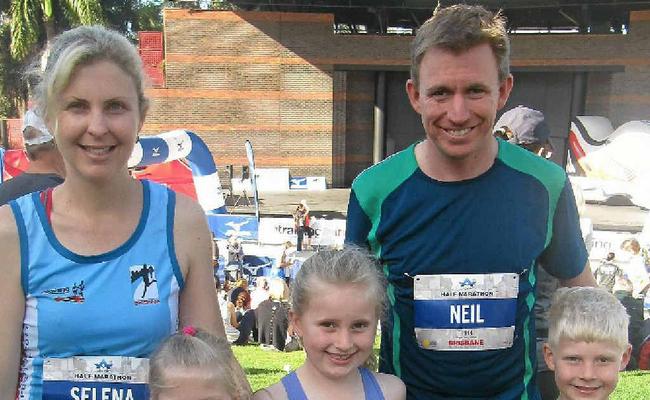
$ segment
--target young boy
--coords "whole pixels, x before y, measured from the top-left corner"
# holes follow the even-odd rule
[[[616,387],[619,371],[624,369],[630,359],[631,347],[628,341],[628,330],[629,318],[625,309],[617,299],[603,288],[580,287],[558,289],[549,312],[549,333],[548,342],[544,346],[544,358],[550,370],[554,371],[556,383],[560,393],[559,400],[589,399],[606,400]]]

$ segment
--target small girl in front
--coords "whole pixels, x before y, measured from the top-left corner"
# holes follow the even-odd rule
[[[278,383],[256,393],[252,399],[294,400],[343,399],[390,400],[405,399],[405,387],[401,380],[395,376],[372,372],[367,367],[375,364],[373,350],[378,321],[385,309],[387,301],[384,277],[367,253],[357,248],[347,248],[343,250],[324,251],[317,253],[304,262],[294,281],[291,296],[291,310],[289,315],[295,333],[300,337],[306,353],[305,363]]]
[[[225,338],[218,338],[206,332],[193,327],[185,327],[182,331],[169,337],[156,351],[151,357],[149,367],[149,378],[150,400],[249,400],[251,396],[251,390],[241,367],[236,360],[228,342]]]

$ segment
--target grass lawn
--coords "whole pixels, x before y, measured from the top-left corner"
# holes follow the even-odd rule
[[[300,351],[286,353],[270,350],[265,350],[255,345],[247,346],[233,346],[234,353],[245,371],[254,391],[277,382],[285,375],[287,370],[294,370],[304,362],[304,352]],[[611,395],[610,400],[650,400],[650,371],[632,371],[622,373],[616,391]]]

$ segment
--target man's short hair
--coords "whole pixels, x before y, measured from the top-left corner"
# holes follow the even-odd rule
[[[489,44],[496,58],[499,79],[502,83],[508,76],[510,72],[509,63],[510,45],[506,30],[505,19],[500,12],[493,13],[481,6],[460,4],[443,8],[438,6],[431,17],[418,29],[411,50],[411,78],[415,84],[419,85],[419,68],[423,57],[427,50],[436,47],[458,53],[468,50],[474,47],[485,43]]]
[[[629,317],[625,308],[615,296],[603,288],[589,287],[558,288],[549,311],[548,331],[548,341],[551,348],[557,348],[562,339],[574,341],[595,342],[605,342],[613,344],[623,352],[628,347],[628,335]]]

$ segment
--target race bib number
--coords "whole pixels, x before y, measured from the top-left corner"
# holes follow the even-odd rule
[[[414,315],[415,333],[418,344],[422,349],[441,351],[476,351],[507,348],[511,347],[514,339],[515,321],[519,283],[519,276],[514,273],[496,273],[494,274],[461,274],[419,275],[414,278]]]
[[[83,356],[85,357],[59,358],[48,358],[44,360],[43,371],[43,399],[54,400],[149,400],[149,393],[147,385],[148,369],[148,359],[128,357],[109,357]]]

